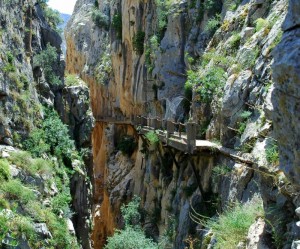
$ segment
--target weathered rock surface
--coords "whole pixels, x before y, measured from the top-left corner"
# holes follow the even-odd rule
[[[272,103],[274,107],[273,117],[275,134],[276,138],[278,141],[280,152],[280,166],[293,182],[299,186],[300,186],[300,171],[298,166],[300,162],[299,146],[298,141],[294,139],[299,136],[299,122],[298,114],[300,102],[300,64],[299,59],[300,39],[300,28],[296,28],[292,30],[284,32],[282,40],[275,50],[274,53],[273,76],[275,83],[272,98]],[[297,18],[297,14],[300,10],[300,6],[298,2],[291,1],[291,5],[294,10],[288,18]]]
[[[170,216],[178,219],[171,247],[181,249],[187,246],[184,240],[191,233],[202,238],[190,216],[193,206],[197,213],[215,209],[220,213],[231,203],[238,201],[245,202],[258,193],[262,196],[266,211],[275,207],[284,210],[284,222],[277,224],[273,214],[267,214],[267,218],[276,225],[274,229],[282,234],[286,232],[285,247],[291,246],[291,241],[298,238],[293,227],[286,224],[292,224],[297,194],[294,187],[279,170],[277,161],[271,162],[266,153],[273,145],[275,134],[281,153],[281,169],[290,174],[292,179],[297,183],[297,162],[298,152],[295,140],[289,141],[283,127],[291,127],[287,134],[297,134],[297,87],[293,84],[299,75],[296,54],[298,47],[297,18],[298,12],[288,17],[284,25],[290,29],[283,37],[283,41],[275,51],[271,52],[281,38],[280,28],[287,12],[287,0],[273,1],[243,1],[236,9],[220,1],[218,10],[221,14],[220,28],[214,34],[204,28],[215,13],[199,11],[202,1],[176,1],[168,14],[166,25],[159,35],[157,48],[153,49],[151,44],[158,33],[158,10],[154,1],[127,1],[99,2],[99,10],[109,21],[107,26],[96,26],[91,17],[94,10],[94,0],[79,0],[66,30],[67,50],[67,71],[78,74],[89,83],[92,111],[97,121],[92,135],[94,162],[94,194],[93,198],[94,228],[92,239],[94,248],[102,248],[107,236],[112,234],[115,227],[122,227],[123,223],[120,214],[120,206],[136,194],[142,197],[142,206],[147,212],[145,229],[148,235],[156,240],[172,223]],[[187,155],[168,147],[163,147],[145,151],[145,145],[132,126],[105,122],[105,117],[129,116],[138,114],[163,117],[182,121],[191,118],[199,124],[202,138],[219,140],[223,145],[250,154],[255,159],[253,164],[246,165],[224,156],[204,151],[196,155]],[[211,103],[204,103],[198,95],[204,80],[196,82],[194,87],[192,108],[185,109],[183,102],[187,70],[201,67],[199,74],[203,75],[216,67],[222,68],[224,81],[220,94],[213,94]],[[263,237],[273,229],[259,220],[249,231],[248,248],[259,248],[265,246]],[[125,135],[133,136],[138,143],[138,147],[132,155],[126,157],[117,149],[120,138]],[[136,48],[136,33],[145,32],[143,51],[138,52]],[[113,23],[113,18],[121,18],[116,14],[121,14],[122,30],[120,35]],[[286,77],[282,77],[282,83],[273,86],[273,78],[280,78],[280,71],[286,71]],[[209,235],[208,247],[212,248],[216,241]],[[286,59],[292,67],[281,70]],[[279,95],[282,91],[289,94],[281,100]],[[206,203],[217,202],[216,207],[206,206]],[[258,18],[263,23],[262,27],[256,27]],[[280,46],[284,48],[281,54],[277,52]],[[297,1],[291,1],[291,5],[298,6]],[[272,76],[271,67],[274,58],[274,69]],[[215,173],[225,167],[226,172]],[[287,45],[293,49],[289,54]],[[241,243],[240,248],[246,247],[245,243]]]

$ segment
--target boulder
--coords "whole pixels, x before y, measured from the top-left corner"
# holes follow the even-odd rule
[[[47,223],[36,223],[35,225],[34,223],[34,228],[37,234],[41,236],[41,238],[45,239],[50,238],[51,240],[52,236],[51,233],[48,228],[46,224]]]
[[[264,243],[265,228],[266,224],[264,220],[261,218],[259,218],[255,223],[251,225],[248,232],[246,249],[269,249],[270,247],[266,245],[265,241]]]

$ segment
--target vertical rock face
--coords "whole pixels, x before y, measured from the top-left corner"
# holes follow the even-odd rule
[[[300,187],[300,170],[299,166],[300,160],[300,152],[299,143],[296,138],[299,136],[299,122],[300,90],[300,63],[299,59],[300,39],[300,15],[299,17],[300,6],[298,1],[290,1],[289,8],[289,12],[283,26],[284,32],[282,40],[274,52],[273,75],[275,83],[275,89],[272,96],[272,101],[274,108],[273,116],[275,132],[275,136],[279,143],[280,153],[280,166],[282,169],[297,186]]]
[[[52,46],[57,48],[59,55],[61,41],[60,37],[49,25],[46,21],[40,6],[36,1],[0,1],[1,11],[0,15],[1,19],[1,35],[0,50],[1,58],[0,62],[1,66],[0,74],[1,94],[0,99],[1,105],[0,142],[12,145],[14,140],[17,143],[33,129],[42,115],[42,111],[40,107],[40,102],[54,105],[55,101],[61,99],[60,92],[61,88],[50,85],[45,81],[43,72],[37,67],[33,68],[32,62],[33,56],[37,54],[44,49],[48,43]],[[63,79],[64,63],[58,55],[54,72],[60,79]]]
[[[143,227],[147,235],[157,240],[166,232],[171,235],[170,248],[186,248],[185,240],[190,235],[201,239],[210,232],[197,232],[204,227],[192,221],[191,214],[195,211],[212,216],[216,214],[210,210],[224,211],[229,204],[237,201],[245,202],[257,194],[263,199],[267,219],[275,226],[271,228],[267,221],[259,233],[260,240],[255,237],[255,245],[272,243],[269,231],[273,229],[278,234],[286,233],[287,237],[278,246],[287,249],[298,235],[295,231],[294,210],[298,196],[293,184],[288,181],[278,167],[278,145],[280,153],[281,167],[296,183],[298,173],[296,166],[298,149],[294,139],[290,144],[288,138],[297,133],[297,83],[299,75],[296,55],[298,47],[297,12],[293,11],[299,2],[292,2],[288,10],[294,12],[294,16],[288,16],[284,25],[286,31],[278,48],[273,50],[281,39],[281,27],[287,12],[287,1],[242,1],[240,5],[229,1],[172,1],[171,5],[165,5],[158,1],[142,1],[138,0],[97,2],[90,0],[79,0],[65,32],[67,44],[67,71],[78,75],[89,83],[92,111],[96,121],[92,136],[93,150],[93,230],[92,239],[94,248],[103,248],[107,237],[112,234],[115,227],[123,227],[123,222],[120,213],[120,206],[129,201],[134,194],[141,196],[145,217]],[[145,146],[145,139],[130,125],[109,122],[108,118],[129,117],[140,114],[180,121],[193,120],[199,124],[199,136],[203,139],[218,140],[222,145],[252,158],[253,163],[249,165],[220,154],[206,151],[193,155],[187,155],[170,147],[160,146],[154,148]],[[134,151],[128,154],[120,152],[124,137],[130,137],[136,144]],[[275,222],[274,207],[284,211],[284,222]],[[292,127],[288,132],[282,128],[288,124]],[[270,68],[274,61],[273,75]],[[290,47],[293,53],[287,53]],[[188,90],[188,83],[193,85]],[[273,77],[276,83],[273,87]]]
[[[0,144],[20,146],[34,129],[41,124],[43,117],[42,104],[47,107],[54,107],[65,123],[69,125],[71,137],[77,142],[77,149],[87,149],[85,160],[87,166],[91,164],[91,132],[93,121],[90,109],[89,90],[86,86],[81,85],[69,87],[64,86],[64,77],[65,63],[61,49],[62,40],[60,35],[51,27],[39,2],[34,0],[24,0],[4,1],[0,0],[0,7],[0,128]],[[90,196],[90,187],[83,175],[75,173],[72,180],[73,204],[73,209],[76,213],[74,220],[77,234],[85,248],[89,248],[89,236],[90,226],[89,222],[91,209],[89,200]],[[48,44],[54,47],[55,57],[51,66],[51,72],[59,82],[53,83],[46,79],[45,69],[35,63],[35,56],[44,52]]]

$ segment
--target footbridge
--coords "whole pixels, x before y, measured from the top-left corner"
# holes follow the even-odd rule
[[[185,123],[176,122],[169,120],[162,119],[158,117],[138,116],[132,116],[129,118],[122,115],[117,116],[113,117],[104,117],[100,116],[96,117],[96,122],[100,122],[116,124],[123,125],[130,125],[134,126],[138,133],[144,135],[151,131],[155,131],[160,140],[165,146],[169,146],[185,153],[194,154],[201,151],[209,151],[223,154],[241,162],[249,164],[253,163],[252,157],[247,153],[242,153],[239,151],[229,148],[223,146],[218,143],[206,140],[199,139],[199,135],[200,127],[197,123],[189,121]]]

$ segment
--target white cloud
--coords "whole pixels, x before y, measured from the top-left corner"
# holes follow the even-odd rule
[[[72,14],[76,1],[77,0],[49,0],[48,5],[52,8],[57,10],[61,13],[70,14]]]

